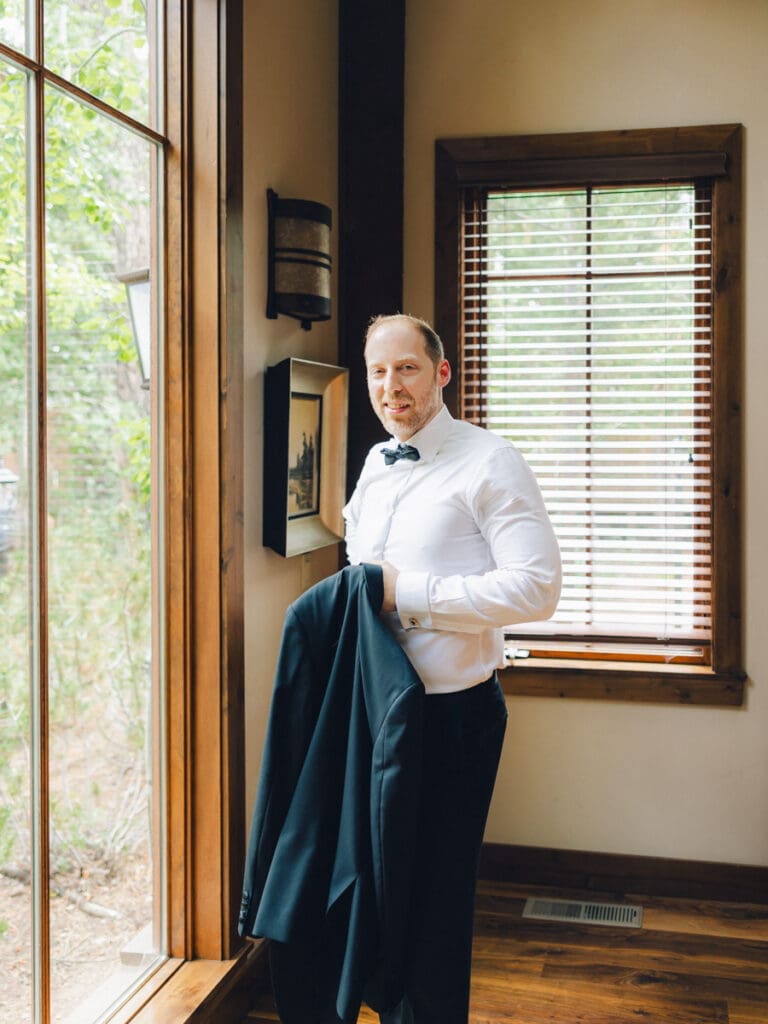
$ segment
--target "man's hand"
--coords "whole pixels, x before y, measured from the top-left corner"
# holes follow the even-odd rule
[[[399,572],[396,568],[386,561],[371,563],[378,565],[382,568],[384,593],[381,612],[394,612],[396,609],[396,583]]]

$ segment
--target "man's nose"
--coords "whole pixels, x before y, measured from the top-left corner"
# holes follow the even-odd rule
[[[402,387],[399,374],[397,370],[393,369],[387,371],[385,377],[385,386],[387,391],[392,392],[399,391]]]

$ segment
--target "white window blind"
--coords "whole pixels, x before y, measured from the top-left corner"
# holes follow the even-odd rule
[[[536,474],[562,548],[565,586],[554,619],[513,629],[520,645],[552,651],[573,650],[707,662],[710,636],[711,544],[711,195],[707,186],[676,184],[541,190],[468,189],[464,192],[462,248],[462,416],[509,438],[523,452]]]

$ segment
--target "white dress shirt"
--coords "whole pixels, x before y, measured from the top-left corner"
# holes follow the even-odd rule
[[[369,453],[351,499],[344,509],[348,558],[352,564],[386,560],[397,569],[396,612],[389,616],[390,627],[430,693],[462,690],[483,681],[504,664],[503,626],[551,617],[560,594],[561,570],[559,547],[533,473],[517,449],[499,436],[452,417],[444,405],[435,417],[407,441],[419,450],[419,461],[402,459],[387,467],[381,449],[395,445],[397,440],[376,444]]]

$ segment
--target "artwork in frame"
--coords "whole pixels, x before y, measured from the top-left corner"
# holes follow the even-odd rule
[[[290,398],[289,429],[288,520],[319,513],[319,489],[320,473],[322,396],[292,392]]]
[[[265,377],[263,543],[286,558],[342,541],[344,532],[342,510],[345,499],[348,404],[348,371],[344,368],[290,357],[267,369]]]

